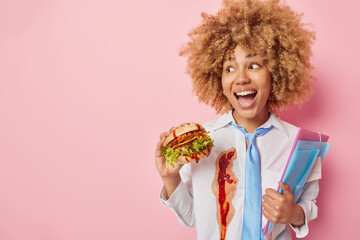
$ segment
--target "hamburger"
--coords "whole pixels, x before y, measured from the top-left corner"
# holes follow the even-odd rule
[[[166,158],[166,162],[171,165],[176,163],[180,164],[184,164],[193,162],[197,162],[202,159],[209,155],[211,150],[214,145],[212,140],[206,131],[204,127],[199,124],[195,123],[183,123],[172,131],[169,135],[164,141],[162,150],[161,154]]]

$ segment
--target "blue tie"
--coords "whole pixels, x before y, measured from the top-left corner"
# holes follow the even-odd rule
[[[239,127],[233,122],[231,124],[241,131],[249,142],[249,146],[246,153],[245,168],[245,190],[244,203],[243,220],[242,233],[241,240],[258,240],[263,239],[262,228],[262,196],[261,179],[261,175],[260,158],[258,149],[256,145],[256,137],[265,135],[268,132],[274,127],[264,128],[260,128],[255,131],[255,133],[247,133],[243,127]]]

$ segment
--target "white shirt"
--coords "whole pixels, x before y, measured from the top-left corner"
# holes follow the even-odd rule
[[[196,226],[198,240],[220,240],[220,232],[218,195],[213,190],[217,187],[213,183],[218,174],[216,161],[223,151],[235,148],[237,156],[232,162],[232,169],[226,170],[233,173],[229,177],[237,181],[232,191],[227,188],[227,195],[233,217],[226,223],[226,240],[241,239],[243,208],[244,195],[246,143],[244,135],[229,122],[235,122],[231,111],[203,125],[214,141],[214,146],[209,156],[198,163],[185,164],[180,172],[182,181],[169,199],[163,187],[160,196],[161,202],[173,211],[181,223],[189,227]],[[277,190],[280,179],[295,139],[298,128],[279,119],[275,115],[271,115],[267,122],[260,127],[269,128],[272,124],[274,128],[265,135],[256,138],[256,143],[259,150],[261,162],[261,171],[262,193],[268,188]],[[311,179],[298,202],[305,212],[305,224],[299,227],[283,224],[274,224],[271,239],[291,239],[290,227],[295,231],[298,238],[305,237],[308,233],[308,222],[317,217],[317,207],[314,203],[319,191],[318,180],[321,174],[307,178]],[[263,215],[262,220],[262,228],[266,226],[267,220]]]

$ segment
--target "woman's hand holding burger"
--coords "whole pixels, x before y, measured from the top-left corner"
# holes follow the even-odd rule
[[[163,146],[163,142],[164,142],[166,138],[175,128],[171,128],[168,132],[165,132],[160,135],[160,139],[158,143],[157,144],[155,152],[155,161],[156,167],[164,183],[164,184],[168,197],[170,197],[180,183],[181,179],[179,172],[183,164],[179,164],[175,163],[176,164],[171,165],[167,163],[165,157],[161,154]]]

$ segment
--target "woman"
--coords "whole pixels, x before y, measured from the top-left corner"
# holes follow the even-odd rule
[[[296,232],[297,237],[305,237],[308,232],[308,222],[317,217],[317,207],[314,203],[318,193],[318,179],[311,179],[297,205],[288,185],[278,182],[295,138],[298,128],[277,118],[276,111],[284,110],[287,106],[304,101],[311,94],[310,80],[312,67],[310,63],[311,45],[315,37],[314,33],[304,28],[300,15],[295,13],[287,6],[275,0],[271,1],[246,0],[234,1],[228,0],[223,2],[223,8],[214,15],[202,14],[203,19],[201,24],[189,33],[190,39],[179,54],[188,58],[187,70],[193,81],[193,89],[199,100],[213,107],[222,116],[204,124],[214,142],[215,146],[208,158],[195,164],[169,166],[160,154],[162,143],[171,130],[160,135],[155,154],[156,167],[165,184],[160,197],[164,204],[174,211],[180,221],[187,226],[196,226],[198,239],[260,239],[264,237],[262,232],[268,219],[275,223],[272,234],[265,237],[269,239],[291,239],[290,227]],[[275,190],[279,186],[284,190],[284,194],[279,194]]]

